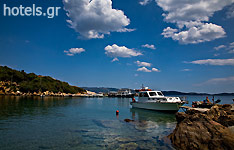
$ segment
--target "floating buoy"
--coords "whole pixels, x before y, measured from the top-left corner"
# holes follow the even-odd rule
[[[119,115],[119,111],[117,109],[116,114],[117,115]]]

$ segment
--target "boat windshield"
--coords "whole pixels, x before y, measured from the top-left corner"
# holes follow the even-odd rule
[[[165,96],[161,93],[163,92],[158,92],[156,93],[160,96]]]
[[[149,92],[149,95],[152,96],[157,96],[157,93],[155,92]]]
[[[149,97],[147,93],[148,92],[143,92],[145,93],[141,93],[140,92],[139,97]]]

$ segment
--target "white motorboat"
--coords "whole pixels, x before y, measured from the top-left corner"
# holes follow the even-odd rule
[[[140,90],[139,89],[138,101],[133,100],[131,103],[132,107],[135,108],[139,108],[153,110],[161,111],[176,112],[179,110],[180,106],[181,106],[187,102],[182,100],[178,97],[168,97],[164,96],[162,92],[160,91],[154,91],[147,88],[145,88]]]

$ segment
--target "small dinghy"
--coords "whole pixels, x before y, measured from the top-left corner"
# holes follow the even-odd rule
[[[220,99],[216,99],[218,100],[214,101],[214,96],[212,100],[213,102],[213,103],[209,101],[208,97],[206,97],[206,99],[202,101],[193,101],[192,103],[192,107],[197,108],[210,108],[215,104],[219,103],[222,101]]]

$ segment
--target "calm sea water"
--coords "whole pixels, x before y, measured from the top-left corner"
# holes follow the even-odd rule
[[[123,149],[127,148],[131,149],[173,149],[173,148],[166,136],[172,132],[176,125],[175,115],[138,109],[132,109],[129,103],[131,99],[111,98],[60,98],[46,97],[42,98],[38,97],[20,97],[0,96],[0,150],[31,150],[50,149],[54,150],[61,149],[66,149],[70,150],[77,149],[81,150],[84,149]],[[194,101],[205,99],[205,96],[187,96],[187,100]],[[223,103],[232,103],[232,96],[226,97],[219,96]],[[123,120],[127,118],[135,120],[135,122],[128,123]],[[116,109],[120,111],[118,118],[115,113]]]

